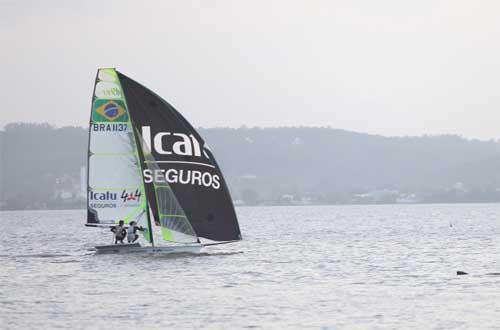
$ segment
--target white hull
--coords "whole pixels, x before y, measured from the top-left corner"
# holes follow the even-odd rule
[[[156,255],[171,254],[198,254],[201,252],[202,244],[194,244],[173,246],[151,247],[144,247],[139,244],[112,244],[114,245],[95,246],[96,253],[101,254],[127,254],[131,253],[144,254]]]

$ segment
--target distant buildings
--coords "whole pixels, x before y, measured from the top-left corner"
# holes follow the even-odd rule
[[[354,191],[350,193],[340,192],[327,195],[319,193],[295,191],[272,196],[261,194],[256,190],[245,188],[241,198],[236,199],[233,203],[237,206],[264,205],[296,205],[343,204],[407,204],[430,203],[453,203],[476,202],[500,202],[500,188],[482,189],[472,189],[461,182],[458,182],[449,187],[436,188],[432,190],[410,191],[401,192],[396,189],[359,189],[359,192]]]
[[[53,202],[59,202],[64,205],[65,204],[77,204],[86,200],[86,188],[85,169],[83,166],[79,172],[79,176],[73,176],[66,174],[55,179],[53,187]]]

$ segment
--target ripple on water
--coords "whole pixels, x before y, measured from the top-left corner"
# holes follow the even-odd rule
[[[38,328],[43,329],[59,328],[182,329],[384,329],[389,328],[496,329],[500,306],[500,220],[500,205],[469,205],[258,207],[237,209],[245,242],[208,248],[198,256],[99,256],[88,250],[94,245],[110,242],[109,232],[81,226],[85,215],[84,211],[2,212],[2,223],[5,229],[1,260],[0,320],[6,329]],[[456,270],[466,270],[470,275],[456,277]],[[68,241],[67,233],[79,233]]]

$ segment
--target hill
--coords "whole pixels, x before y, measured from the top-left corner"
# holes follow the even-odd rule
[[[298,128],[200,128],[199,131],[214,152],[228,182],[234,201],[243,204],[364,203],[425,202],[487,202],[498,201],[500,182],[500,142],[471,140],[454,135],[410,137],[385,137],[328,128]],[[0,204],[6,209],[69,207],[82,207],[85,196],[80,176],[86,163],[87,130],[80,127],[68,127],[56,128],[47,124],[16,123],[7,125],[0,135],[1,156],[0,179],[1,186]]]

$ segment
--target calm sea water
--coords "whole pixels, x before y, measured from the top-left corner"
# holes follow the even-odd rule
[[[87,250],[97,243],[108,243],[112,240],[108,231],[83,227],[85,213],[79,210],[63,211],[0,212],[2,233],[0,255],[0,329],[245,329],[500,329],[500,276],[485,274],[500,271],[500,204],[477,205],[256,207],[237,209],[245,241],[240,243],[207,248],[201,256],[153,257],[94,255]],[[457,269],[471,272],[470,276],[456,276]]]

